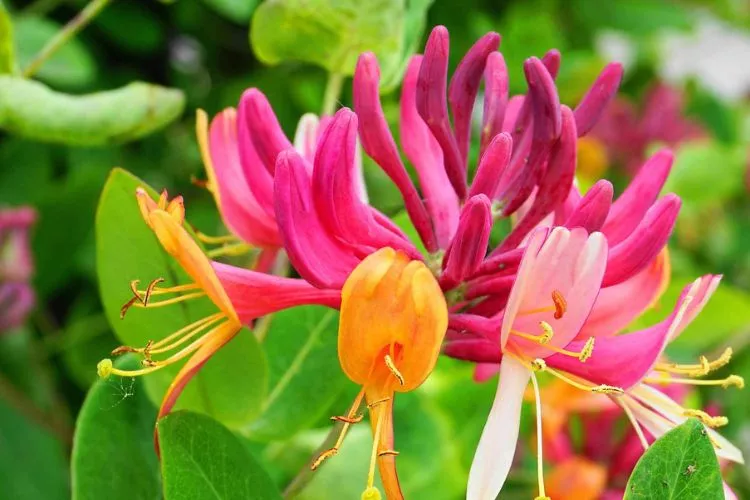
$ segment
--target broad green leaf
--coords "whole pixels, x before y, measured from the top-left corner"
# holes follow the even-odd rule
[[[95,62],[84,43],[75,37],[68,41],[47,60],[43,64],[36,73],[35,77],[53,86],[67,89],[87,87],[95,80],[97,72]],[[60,30],[62,26],[48,19],[30,16],[19,16],[14,19],[14,36],[18,62],[22,68],[27,66],[40,51]]]
[[[0,489],[3,498],[18,500],[63,500],[69,497],[69,487],[66,475],[67,467],[64,446],[46,429],[39,426],[26,416],[20,414],[5,401],[0,398],[0,464]]]
[[[150,499],[157,500],[161,498],[161,483],[158,460],[154,446],[154,431],[157,409],[149,400],[143,388],[142,379],[112,377],[105,380],[99,380],[91,388],[79,413],[72,456],[71,474],[74,500],[98,500],[104,498],[109,500]],[[140,364],[134,355],[129,355],[116,362],[120,369],[136,369]]]
[[[162,475],[164,483],[164,499],[169,500],[208,498],[220,500],[272,500],[282,498],[267,473],[236,436],[215,421],[205,416],[187,412],[176,412],[161,419],[157,426],[162,458]]]
[[[615,2],[601,2],[597,0],[576,0],[567,6],[567,11],[579,22],[592,31],[607,28],[623,31],[629,34],[637,36],[647,36],[669,28],[676,30],[686,30],[692,27],[694,17],[688,9],[676,8],[668,2],[661,2],[649,0],[631,0]]]
[[[704,142],[684,145],[678,150],[675,164],[664,190],[674,192],[682,198],[685,210],[692,210],[710,203],[721,203],[744,192],[744,182],[743,177],[745,169],[746,151],[744,147],[731,148],[714,142]]]
[[[141,82],[134,82],[118,89],[77,96],[57,92],[38,82],[7,76],[0,76],[0,128],[17,135],[44,142],[53,142],[79,146],[95,146],[124,143],[140,138],[162,128],[180,115],[184,106],[184,97],[181,91]]]
[[[435,0],[406,0],[404,19],[404,26],[400,51],[395,52],[384,59],[380,59],[381,69],[381,81],[380,86],[382,92],[388,92],[400,84],[411,56],[417,51],[425,29],[427,12]]]
[[[722,500],[724,496],[721,473],[711,440],[702,424],[697,419],[690,419],[658,439],[644,454],[638,462],[628,482],[624,500],[652,499],[669,500],[675,499],[686,500]]]
[[[253,12],[257,6],[259,0],[204,0],[204,2],[217,12],[229,19],[237,23],[245,23],[249,22]]]
[[[0,0],[0,74],[12,73],[16,71],[15,53],[13,37],[13,28],[10,16],[3,2]]]
[[[248,429],[250,436],[254,439],[268,440],[286,438],[303,429],[309,427],[324,414],[343,389],[346,379],[341,370],[337,354],[338,312],[321,306],[305,306],[282,311],[273,315],[263,344],[269,364],[269,394],[264,403],[263,413]]]
[[[352,75],[358,55],[365,51],[373,51],[383,61],[393,54],[400,54],[404,42],[405,10],[404,0],[376,0],[365,2],[353,0],[267,0],[257,8],[252,20],[250,34],[251,44],[255,53],[260,60],[268,64],[275,64],[290,60],[303,61],[319,65],[331,72]]]
[[[156,9],[149,8],[148,2],[111,2],[96,18],[93,24],[100,29],[101,34],[107,37],[117,44],[120,49],[138,54],[146,54],[162,50],[167,45],[165,24],[160,21]]]
[[[216,307],[203,297],[173,306],[146,310],[135,308],[120,320],[120,308],[131,296],[128,283],[137,278],[144,284],[158,277],[166,278],[166,285],[189,284],[189,279],[176,261],[163,251],[155,236],[142,220],[135,198],[135,188],[145,187],[153,197],[155,192],[139,179],[120,169],[114,169],[103,190],[96,216],[97,266],[101,296],[106,315],[118,338],[123,344],[137,347],[144,346],[150,340],[157,340],[217,311]],[[267,389],[267,368],[264,355],[254,336],[244,328],[236,337],[214,355],[189,383],[178,401],[177,408],[185,408],[209,414],[226,425],[239,428],[247,425],[259,412]],[[158,404],[179,366],[171,366],[144,376],[146,389],[153,402]]]

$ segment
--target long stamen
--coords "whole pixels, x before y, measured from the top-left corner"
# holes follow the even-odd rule
[[[237,256],[245,254],[254,248],[252,246],[245,243],[233,243],[235,244],[230,244],[211,250],[207,251],[206,254],[209,258],[215,258],[221,256]]]
[[[628,418],[636,433],[644,449],[647,450],[649,446],[648,442],[639,423],[633,414],[631,409],[624,398],[617,398],[615,401],[623,408],[624,412]]]
[[[685,409],[682,414],[687,417],[694,417],[699,419],[703,423],[707,426],[713,428],[720,427],[728,424],[728,418],[724,416],[718,416],[714,417],[705,412],[701,410],[693,409]]]
[[[542,418],[542,409],[540,393],[536,376],[532,370],[531,374],[531,378],[534,391],[536,407],[537,444],[537,470],[539,494],[534,500],[550,500],[548,496],[546,496],[544,482],[543,457]]]
[[[204,330],[208,328],[218,321],[226,317],[226,314],[220,312],[198,321],[189,326],[192,330],[183,328],[181,336],[173,334],[166,338],[150,346],[148,352],[151,354],[157,354],[170,351],[183,344]],[[170,339],[178,337],[171,343],[165,345]]]
[[[655,370],[662,372],[684,375],[691,377],[696,377],[703,376],[728,364],[731,359],[733,352],[731,347],[724,350],[724,351],[715,361],[709,361],[706,356],[700,356],[699,360],[699,364],[658,363],[655,367]]]
[[[720,386],[726,389],[732,386],[734,386],[740,389],[744,388],[744,380],[741,376],[735,375],[731,375],[724,379],[705,380],[701,380],[672,377],[668,375],[658,378],[648,377],[643,380],[648,383],[666,385],[671,383],[675,383],[687,385],[706,386]]]
[[[155,288],[151,291],[151,295],[161,295],[171,293],[175,293],[195,290],[201,287],[196,283],[190,283],[192,284],[187,284],[170,287],[159,287]]]
[[[173,304],[189,300],[196,298],[205,296],[207,294],[202,291],[187,294],[172,298],[156,302],[149,302],[148,304],[144,304],[137,302],[132,304],[133,307],[146,308],[151,308],[162,307]]]
[[[618,387],[601,384],[596,386],[588,385],[579,382],[565,375],[558,371],[547,366],[546,362],[542,359],[535,359],[530,364],[518,359],[529,368],[535,371],[541,371],[546,372],[581,390],[599,394],[620,395],[624,394],[624,390]]]
[[[384,361],[386,365],[393,375],[397,378],[401,386],[405,385],[405,380],[403,376],[396,366],[390,354],[386,354],[384,357]]]
[[[590,358],[593,352],[595,341],[595,337],[590,337],[580,352],[576,352],[568,350],[552,345],[548,344],[554,332],[549,324],[545,322],[539,322],[545,333],[542,335],[535,335],[515,330],[510,331],[511,334],[536,343],[552,351],[568,356],[578,358],[582,363]]]
[[[311,465],[311,470],[315,470],[327,459],[337,454],[343,442],[349,428],[351,424],[356,423],[362,420],[362,416],[356,416],[365,393],[364,387],[357,395],[346,416],[335,416],[330,418],[344,423],[336,442],[332,448],[324,451],[315,459]]]
[[[382,429],[383,421],[385,417],[385,412],[379,412],[373,436],[373,443],[367,481],[367,486],[362,495],[362,499],[380,499],[380,492],[374,487],[375,471],[375,467],[378,456],[378,450],[380,435]]]
[[[210,236],[206,234],[199,231],[194,231],[196,238],[202,242],[208,244],[217,244],[236,243],[241,241],[239,238],[233,235],[215,236]]]

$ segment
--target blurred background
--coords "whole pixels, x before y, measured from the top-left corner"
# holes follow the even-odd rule
[[[257,87],[267,95],[287,135],[292,136],[302,113],[321,113],[328,73],[316,65],[286,60],[272,67],[258,61],[249,41],[250,21],[259,0],[178,0],[173,2],[113,0],[35,72],[34,79],[55,93],[76,95],[117,88],[137,79],[180,90],[184,96],[184,110],[166,112],[164,128],[126,142],[103,139],[99,145],[74,144],[12,120],[9,102],[25,96],[0,88],[0,101],[0,497],[18,499],[62,499],[71,496],[70,456],[76,419],[87,391],[96,378],[95,364],[118,344],[101,307],[97,282],[94,222],[98,198],[111,167],[123,166],[155,187],[185,196],[191,223],[211,235],[222,231],[212,198],[196,181],[205,178],[195,138],[195,109],[201,108],[212,114],[236,104],[244,88]],[[452,67],[478,37],[493,29],[503,36],[501,48],[510,69],[512,93],[525,92],[522,61],[556,47],[563,55],[558,83],[562,102],[575,105],[607,61],[622,61],[626,71],[620,93],[596,129],[579,144],[578,182],[584,188],[604,176],[621,189],[649,154],[668,144],[678,155],[667,189],[683,197],[683,208],[670,246],[673,278],[661,302],[635,326],[652,324],[667,314],[683,286],[702,273],[722,273],[725,279],[712,301],[668,353],[677,361],[720,352],[731,343],[736,352],[731,371],[750,378],[750,15],[750,3],[741,0],[627,1],[600,2],[596,0],[467,1],[413,0],[427,15],[416,33],[421,51],[426,27],[444,23],[450,31]],[[438,370],[419,394],[404,396],[397,415],[401,472],[410,498],[461,498],[473,452],[495,390],[495,383],[474,384],[470,366],[442,358]],[[10,18],[18,68],[26,68],[45,44],[88,3],[75,0],[2,0]],[[343,383],[328,412],[286,440],[247,444],[283,489],[328,432],[327,415],[341,413],[356,390]],[[359,496],[363,484],[370,439],[366,428],[351,434],[348,455],[326,465],[297,498],[316,499]],[[750,454],[750,397],[717,389],[693,392],[688,397],[730,417],[723,433]],[[365,173],[371,203],[390,215],[400,210],[399,194],[377,167],[366,162]],[[535,460],[530,439],[513,474],[507,498],[529,498],[535,485]],[[61,108],[40,97],[24,104],[37,121],[58,121]],[[750,473],[736,466],[724,474],[740,498],[750,498]],[[127,381],[108,381],[114,405],[124,405],[141,389]],[[396,130],[398,90],[383,95],[387,116]],[[570,423],[580,445],[583,426],[574,416]],[[127,98],[110,112],[114,120],[129,107]],[[339,101],[351,105],[348,79]]]

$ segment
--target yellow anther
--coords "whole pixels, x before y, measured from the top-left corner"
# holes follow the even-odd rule
[[[554,319],[561,319],[565,313],[567,309],[567,302],[562,293],[557,290],[553,290],[551,296],[552,294],[552,300],[554,304],[555,308]]]
[[[339,450],[335,447],[324,451],[314,461],[311,466],[311,470],[315,471],[325,460],[336,455]]]
[[[109,377],[112,372],[113,368],[113,364],[111,359],[106,358],[102,360],[97,364],[97,375],[101,378],[105,379]]]
[[[390,400],[390,398],[386,398],[388,397],[377,400],[367,405],[369,409],[370,408],[373,408],[377,406]]]
[[[733,352],[731,347],[727,347],[721,355],[715,360],[709,364],[710,370],[715,370],[720,368],[728,364],[732,358]]]
[[[401,386],[405,385],[405,380],[403,376],[396,366],[393,360],[389,354],[384,355],[384,361],[386,365],[393,375],[397,378]]]
[[[591,388],[591,392],[600,394],[619,395],[625,394],[622,388],[602,384]]]
[[[377,488],[373,486],[369,486],[361,495],[361,500],[381,500],[382,498],[381,494]]]
[[[579,355],[579,360],[585,363],[591,356],[593,352],[594,348],[595,341],[595,337],[590,337],[585,344]]]
[[[744,382],[744,378],[740,376],[736,375],[730,375],[725,379],[721,385],[725,389],[731,386],[734,386],[740,389],[743,389],[745,384]]]
[[[554,333],[553,328],[545,321],[540,321],[539,324],[543,331],[544,331],[543,335],[539,339],[539,343],[544,344],[548,343],[553,337]]]
[[[720,427],[728,424],[728,418],[723,416],[718,416],[714,417],[705,412],[701,410],[687,409],[683,411],[683,416],[689,417],[693,417],[697,418],[705,425],[712,428]]]
[[[535,371],[545,371],[547,368],[546,362],[542,359],[540,358],[536,358],[538,359],[534,359],[531,363],[531,368]]]
[[[399,452],[395,450],[389,449],[387,450],[385,450],[378,452],[378,456],[398,456],[399,454]]]
[[[144,296],[141,302],[142,302],[143,306],[147,306],[151,296],[154,290],[158,284],[164,282],[164,278],[156,278],[149,283],[145,291]],[[131,284],[131,288],[134,288],[132,282]],[[136,290],[135,294],[138,296],[138,292]],[[135,283],[137,284],[137,280]]]

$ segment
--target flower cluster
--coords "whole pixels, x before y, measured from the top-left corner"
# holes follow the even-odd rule
[[[0,333],[11,330],[23,324],[28,314],[35,304],[35,295],[30,282],[34,269],[33,259],[30,247],[29,232],[36,219],[36,213],[30,206],[14,209],[0,209]]]
[[[153,200],[142,190],[137,194],[143,216],[167,251],[180,262],[194,282],[165,288],[157,278],[144,289],[132,283],[133,296],[122,310],[162,306],[207,295],[220,311],[146,347],[121,346],[115,353],[134,351],[143,355],[143,370],[118,371],[108,359],[99,364],[100,374],[134,375],[150,372],[190,356],[165,396],[160,415],[168,412],[185,385],[208,357],[236,334],[242,325],[284,308],[313,303],[340,309],[339,356],[344,373],[363,388],[347,414],[333,418],[344,423],[338,442],[313,462],[313,469],[338,451],[350,425],[360,422],[359,408],[366,400],[374,437],[371,468],[363,498],[381,498],[372,478],[377,462],[388,499],[403,498],[396,474],[392,413],[394,393],[415,389],[427,378],[441,349],[446,355],[477,363],[476,376],[481,379],[500,371],[498,391],[471,468],[467,499],[494,499],[502,488],[513,459],[524,392],[530,380],[536,395],[539,430],[539,498],[546,498],[542,466],[542,421],[538,374],[548,374],[585,393],[613,401],[625,411],[645,448],[644,429],[656,438],[691,415],[712,426],[721,422],[697,410],[683,408],[659,388],[664,384],[743,385],[739,377],[715,380],[700,378],[728,362],[729,355],[688,365],[669,364],[662,359],[664,348],[692,321],[718,285],[719,276],[703,276],[686,288],[670,316],[649,329],[622,334],[622,329],[660,297],[670,274],[666,245],[681,205],[677,195],[659,196],[674,159],[669,151],[660,151],[645,163],[628,188],[613,202],[613,186],[602,179],[583,195],[575,185],[578,139],[588,134],[617,90],[623,72],[619,64],[607,65],[575,109],[560,103],[555,82],[562,58],[556,50],[523,63],[528,93],[509,97],[508,73],[496,33],[489,33],[473,44],[448,80],[449,38],[445,27],[434,28],[421,55],[413,56],[406,69],[400,100],[400,145],[416,173],[417,185],[410,176],[386,120],[379,96],[379,65],[373,53],[360,55],[353,80],[353,110],[342,108],[333,116],[303,117],[293,142],[285,136],[266,98],[257,88],[245,91],[236,109],[226,109],[210,121],[202,111],[198,116],[198,134],[209,185],[231,236],[203,241],[226,244],[211,256],[257,248],[261,253],[253,271],[211,261],[185,227],[182,198]],[[368,203],[361,172],[360,146],[396,185],[420,242],[411,241],[402,228]],[[300,278],[277,277],[269,272],[279,254],[285,255]],[[512,229],[497,246],[489,244],[494,221],[511,217]],[[482,85],[484,95],[478,143],[472,148],[473,110]],[[741,462],[741,452],[711,430],[719,455]],[[475,169],[468,167],[473,156],[479,157]]]

